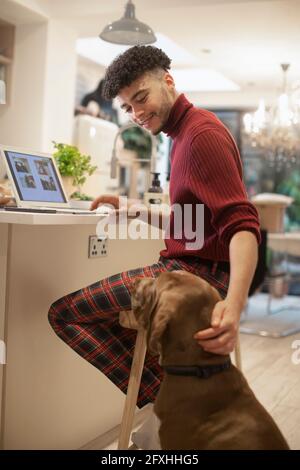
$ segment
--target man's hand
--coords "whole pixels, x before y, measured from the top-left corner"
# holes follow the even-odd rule
[[[112,206],[117,209],[119,208],[119,196],[111,195],[101,195],[93,201],[90,207],[90,210],[94,210],[98,208],[100,206],[104,204],[108,204]]]
[[[194,337],[203,348],[205,350],[212,353],[226,355],[233,351],[235,346],[238,332],[240,316],[245,306],[248,296],[249,287],[254,273],[257,262],[257,240],[255,235],[248,231],[241,231],[236,233],[231,239],[229,247],[230,255],[230,281],[227,296],[224,300],[217,303],[212,313],[211,322],[211,328],[196,333]]]
[[[239,325],[240,316],[244,306],[244,304],[239,304],[230,300],[228,297],[226,299],[217,303],[212,313],[211,324],[211,328],[197,332],[194,337],[202,348],[206,351],[217,354],[226,355],[233,351],[235,347]]]

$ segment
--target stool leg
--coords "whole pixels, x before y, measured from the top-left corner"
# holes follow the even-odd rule
[[[241,354],[240,343],[240,338],[238,333],[236,344],[234,351],[235,364],[238,369],[241,370],[242,370]]]
[[[124,450],[128,449],[130,436],[132,429],[135,410],[144,364],[146,352],[146,330],[142,329],[138,329],[132,364],[124,408],[119,439],[118,446],[118,450]]]

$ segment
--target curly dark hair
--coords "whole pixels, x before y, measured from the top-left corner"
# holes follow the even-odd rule
[[[149,72],[161,69],[166,71],[170,69],[171,60],[161,49],[151,46],[134,46],[126,51],[122,54],[116,57],[106,70],[106,74],[104,79],[103,96],[109,100],[116,97],[120,90],[125,87],[130,85],[133,81],[142,76],[145,72]]]

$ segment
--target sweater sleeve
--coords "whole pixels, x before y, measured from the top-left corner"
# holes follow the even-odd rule
[[[232,236],[237,232],[246,230],[254,233],[260,244],[260,231],[258,214],[254,205],[249,202],[242,178],[242,170],[240,158],[236,147],[231,137],[219,130],[215,129],[209,129],[195,136],[191,144],[189,177],[191,189],[194,195],[209,209],[211,216],[211,223],[218,234],[219,242],[228,247]]]

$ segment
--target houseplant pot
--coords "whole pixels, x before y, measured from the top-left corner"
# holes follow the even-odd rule
[[[73,184],[73,177],[71,176],[61,176],[64,188],[67,194],[68,198],[71,198],[71,195],[76,191],[76,187]]]

